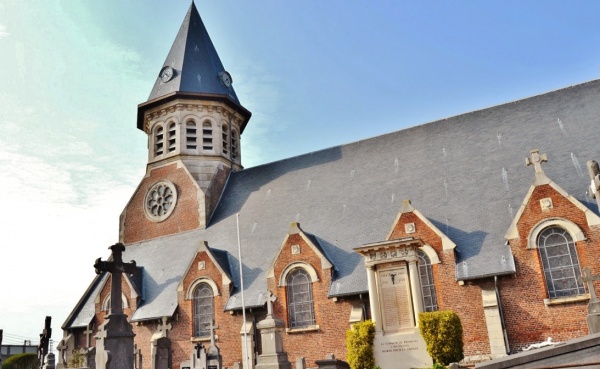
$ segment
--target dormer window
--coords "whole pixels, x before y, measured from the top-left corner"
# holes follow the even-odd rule
[[[164,129],[162,128],[164,127],[160,126],[156,128],[155,135],[155,140],[154,138],[155,143],[154,148],[155,146],[155,156],[159,156],[163,154],[164,131]]]
[[[168,152],[174,152],[176,149],[176,124],[173,122],[171,122],[168,127]]]
[[[223,123],[222,128],[222,151],[225,156],[229,153],[229,130],[227,125]]]
[[[186,123],[186,148],[189,150],[196,150],[197,148],[197,132],[196,123],[191,120]]]
[[[202,132],[203,138],[203,150],[213,150],[213,144],[212,125],[209,121],[205,121],[203,124],[203,128]]]

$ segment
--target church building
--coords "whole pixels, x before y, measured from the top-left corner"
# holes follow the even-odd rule
[[[475,361],[503,357],[545,340],[563,341],[588,334],[587,307],[591,294],[584,273],[600,274],[600,219],[597,202],[600,177],[592,160],[600,161],[600,79],[533,97],[250,168],[243,168],[240,139],[252,117],[236,96],[232,76],[225,70],[196,8],[192,2],[147,101],[138,105],[137,127],[149,137],[147,171],[121,213],[118,241],[124,245],[123,261],[136,261],[137,272],[124,275],[122,286],[123,307],[135,334],[136,368],[155,369],[156,343],[165,338],[170,341],[171,368],[182,368],[199,343],[209,347],[212,337],[220,350],[223,367],[254,368],[262,352],[258,323],[265,318],[271,303],[273,316],[283,321],[282,345],[291,363],[303,356],[309,369],[331,352],[337,359],[346,360],[346,331],[356,322],[373,319],[377,333],[376,357],[392,365],[380,365],[385,369],[401,368],[407,351],[417,351],[426,356],[418,328],[418,314],[425,311],[452,310],[462,319],[465,359]],[[77,352],[87,352],[95,346],[95,336],[110,311],[111,274],[98,274],[62,326],[64,337],[60,344],[59,366]]]

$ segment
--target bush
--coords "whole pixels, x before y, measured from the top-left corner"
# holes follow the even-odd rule
[[[438,311],[436,312],[425,312],[419,314],[419,325],[421,334],[425,340],[428,352],[436,364],[447,365],[453,362],[458,362],[464,358],[463,352],[462,329],[461,321],[457,314],[451,311]]]
[[[39,366],[38,361],[37,354],[33,353],[24,353],[20,354],[14,355],[6,359],[2,364],[2,369],[35,369]]]
[[[375,364],[373,348],[373,343],[375,335],[375,327],[371,320],[367,320],[353,325],[347,332],[346,344],[347,348],[347,360],[351,369],[370,369],[375,367]]]
[[[69,368],[81,368],[84,366],[85,362],[85,355],[79,350],[73,350],[73,355],[68,359],[67,366]]]

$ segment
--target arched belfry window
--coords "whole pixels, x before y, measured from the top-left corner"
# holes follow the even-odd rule
[[[168,126],[168,152],[174,152],[176,149],[176,124],[172,121]]]
[[[225,156],[229,153],[229,129],[227,125],[226,124],[222,124],[222,151]]]
[[[423,307],[425,311],[430,312],[438,310],[437,298],[435,288],[433,276],[432,265],[430,260],[428,256],[422,250],[418,250],[419,266],[419,270],[423,303]]]
[[[214,316],[214,293],[212,287],[207,283],[199,283],[195,288],[193,292],[193,307],[194,317],[193,315],[194,333],[194,337],[203,337],[210,336],[210,328],[213,322]]]
[[[565,297],[585,294],[585,289],[582,283],[578,281],[581,275],[581,271],[575,244],[570,234],[564,229],[560,227],[552,226],[541,231],[538,236],[537,243],[549,297],[554,298]]]
[[[237,160],[239,156],[239,138],[238,134],[236,130],[232,129],[231,134],[231,142],[232,160]]]
[[[203,145],[202,149],[205,150],[213,150],[213,133],[212,124],[208,121],[204,121],[202,129]]]
[[[189,120],[186,124],[186,146],[187,150],[194,151],[197,149],[197,131],[196,124],[193,120]]]
[[[288,311],[288,319],[290,328],[298,328],[307,327],[315,324],[314,303],[312,289],[312,282],[309,274],[304,268],[297,268],[288,273],[286,278]]]
[[[162,124],[155,129],[154,142],[154,152],[155,156],[158,156],[163,154],[164,134],[164,130],[162,126]]]

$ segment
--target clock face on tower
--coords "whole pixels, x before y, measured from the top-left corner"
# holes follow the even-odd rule
[[[163,83],[165,83],[171,80],[175,74],[173,68],[169,66],[166,66],[162,68],[160,74],[159,72],[159,77]]]
[[[177,200],[177,192],[175,186],[170,181],[161,181],[154,184],[148,191],[144,200],[144,208],[146,216],[148,219],[154,222],[160,222],[168,218],[175,208]]]
[[[221,82],[224,86],[228,88],[230,87],[232,83],[232,79],[230,74],[226,71],[222,71],[224,72],[219,73],[219,77]]]

